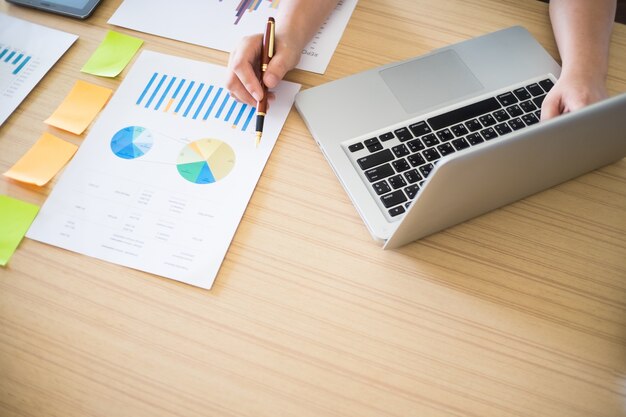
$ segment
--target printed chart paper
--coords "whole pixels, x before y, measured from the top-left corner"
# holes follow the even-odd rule
[[[28,233],[30,238],[98,258],[205,288],[210,288],[258,180],[286,119],[300,85],[283,81],[274,91],[276,96],[266,118],[263,137],[259,147],[255,147],[255,108],[236,102],[225,89],[226,68],[144,50],[139,57],[63,173]]]
[[[199,45],[230,52],[243,37],[264,31],[268,17],[277,17],[280,6],[280,0],[187,0],[183,2],[175,2],[168,0],[125,0],[110,19],[108,23],[135,30]],[[347,25],[358,0],[340,0],[335,10],[322,26],[314,38],[302,52],[302,56],[297,68],[318,73],[324,73]],[[279,17],[276,24],[280,25]]]
[[[77,36],[35,24],[0,13],[0,126],[4,122],[48,71],[76,40]]]

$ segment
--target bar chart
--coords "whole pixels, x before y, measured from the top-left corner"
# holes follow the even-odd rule
[[[238,5],[236,9],[236,19],[234,23],[238,24],[246,12],[253,12],[258,10],[261,4],[263,4],[271,9],[277,9],[281,0],[268,0],[264,1],[260,0],[240,0]],[[222,2],[222,0],[219,1]]]
[[[136,101],[136,105],[152,111],[158,111],[185,118],[200,121],[206,121],[210,119],[216,119],[229,124],[232,128],[247,132],[257,108],[235,101],[224,87],[218,86],[205,82],[201,82],[171,75],[154,72],[147,81],[145,86]]]
[[[0,45],[0,64],[11,73],[11,75],[17,76],[27,65],[30,61],[32,57],[24,52],[14,49]]]

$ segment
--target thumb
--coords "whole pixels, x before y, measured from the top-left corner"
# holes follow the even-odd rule
[[[556,117],[562,113],[562,104],[561,96],[557,94],[548,94],[544,100],[542,104],[541,111],[541,120],[544,121]]]

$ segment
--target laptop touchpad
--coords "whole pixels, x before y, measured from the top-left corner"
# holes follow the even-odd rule
[[[483,89],[483,86],[454,50],[447,50],[379,71],[381,76],[407,113],[416,113],[464,96]]]

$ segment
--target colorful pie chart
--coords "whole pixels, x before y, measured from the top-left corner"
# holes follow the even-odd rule
[[[177,160],[177,169],[181,176],[188,181],[197,184],[207,184],[216,182],[227,176],[231,171],[235,164],[235,154],[232,148],[224,142],[216,139],[201,139],[190,143],[182,149]]]
[[[150,150],[154,143],[154,139],[150,131],[140,126],[129,126],[118,131],[111,140],[111,149],[116,156],[125,159],[134,159],[142,156]]]

